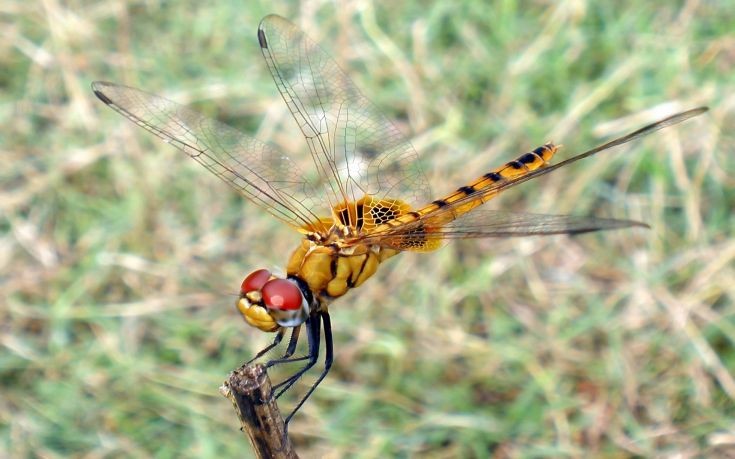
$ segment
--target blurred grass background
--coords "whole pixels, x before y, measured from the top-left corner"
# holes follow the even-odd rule
[[[290,17],[331,52],[364,91],[410,137],[424,160],[437,195],[546,141],[563,142],[562,158],[671,113],[704,104],[712,106],[706,115],[510,191],[492,205],[509,210],[613,216],[643,220],[653,227],[582,236],[457,242],[433,254],[404,254],[386,264],[375,279],[332,306],[337,360],[333,371],[291,424],[291,433],[303,457],[457,457],[704,456],[735,455],[735,259],[734,220],[735,10],[728,1],[638,2],[402,2],[248,2],[76,2],[7,0],[0,2],[0,318],[0,455],[4,457],[241,457],[250,454],[228,402],[216,390],[228,373],[271,340],[240,321],[233,304],[242,277],[254,268],[282,266],[299,237],[248,203],[199,166],[97,102],[89,88],[91,80],[102,79],[137,86],[189,105],[298,156],[307,148],[268,74],[256,42],[257,23],[268,12]],[[308,377],[280,404],[285,411],[312,380]]]

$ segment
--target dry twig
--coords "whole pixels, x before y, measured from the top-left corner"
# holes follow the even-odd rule
[[[241,424],[241,430],[247,433],[257,458],[298,458],[286,433],[284,422],[272,393],[272,386],[264,365],[246,365],[232,372],[219,391],[232,402]]]

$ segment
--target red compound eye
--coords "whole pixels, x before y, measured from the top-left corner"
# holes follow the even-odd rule
[[[280,310],[297,310],[301,308],[303,299],[301,292],[295,284],[285,279],[274,279],[267,282],[262,288],[263,301],[269,309]]]
[[[242,283],[241,288],[241,293],[244,294],[254,291],[259,291],[264,286],[271,276],[271,272],[266,269],[261,269],[253,272],[246,277]]]

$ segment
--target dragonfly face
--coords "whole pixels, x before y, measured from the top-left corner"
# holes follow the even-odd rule
[[[322,373],[285,421],[289,420],[328,372],[333,360],[331,321],[326,305],[367,281],[383,261],[403,251],[427,252],[438,248],[446,241],[455,239],[572,234],[647,225],[633,221],[569,215],[541,215],[483,209],[482,204],[508,189],[588,157],[706,112],[706,106],[675,114],[558,163],[550,164],[559,147],[549,142],[489,171],[442,197],[433,196],[415,150],[401,132],[362,93],[329,55],[287,19],[272,15],[263,19],[256,34],[264,58],[280,93],[308,144],[311,161],[294,161],[275,148],[169,100],[131,87],[96,81],[91,88],[102,102],[183,152],[242,194],[245,198],[304,236],[286,264],[286,278],[278,278],[267,270],[256,270],[244,279],[236,307],[249,324],[263,331],[276,333],[274,342],[256,355],[256,359],[280,343],[287,329],[292,331],[285,355],[269,364],[306,360],[306,365],[278,385],[277,398],[316,363],[320,348],[324,347],[325,364]],[[301,329],[306,331],[309,349],[306,357],[293,357]],[[312,163],[317,174],[303,174],[297,164]]]
[[[294,327],[299,326],[307,320],[310,312],[310,306],[297,281],[275,277],[268,269],[260,269],[251,273],[243,280],[237,307],[248,324],[266,332],[275,332],[281,327]]]

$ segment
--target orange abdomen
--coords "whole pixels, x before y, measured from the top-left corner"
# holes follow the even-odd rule
[[[462,204],[456,205],[450,212],[442,213],[440,217],[432,216],[427,225],[440,227],[461,216],[496,196],[501,191],[488,191],[499,182],[519,177],[527,174],[546,165],[559,148],[553,144],[548,143],[520,156],[516,160],[508,162],[503,166],[489,172],[442,198],[433,201],[429,204],[415,211],[407,212],[396,218],[385,223],[383,228],[379,227],[375,228],[375,232],[378,233],[386,229],[403,225],[410,223],[442,208],[456,203],[461,200],[466,201]],[[429,241],[418,239],[409,239],[410,243],[405,250],[426,251],[437,249],[440,245],[440,240]],[[471,195],[478,195],[473,199]]]

